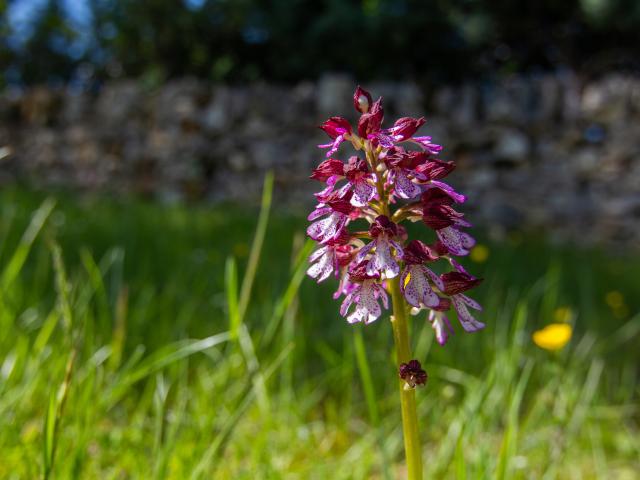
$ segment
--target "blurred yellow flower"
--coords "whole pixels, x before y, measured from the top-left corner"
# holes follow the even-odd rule
[[[622,294],[618,291],[608,291],[605,296],[605,300],[608,306],[613,309],[619,308],[624,305],[624,299]]]
[[[558,307],[554,312],[554,318],[555,322],[560,323],[567,323],[571,321],[573,313],[570,307]]]
[[[474,262],[478,263],[482,263],[486,261],[489,255],[489,249],[485,245],[478,244],[471,250],[470,255],[470,259]]]
[[[572,328],[569,324],[563,323],[554,323],[547,326],[540,330],[534,332],[532,337],[535,344],[541,348],[554,351],[562,348],[570,341],[572,334]]]

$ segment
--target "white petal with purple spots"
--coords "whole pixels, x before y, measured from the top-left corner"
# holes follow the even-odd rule
[[[469,238],[472,242],[473,238],[453,227],[447,227],[442,229],[441,229],[436,232],[438,237],[442,243],[452,254],[460,256],[467,255],[469,252]]]
[[[376,320],[381,314],[381,309],[376,298],[376,290],[374,282],[371,280],[365,280],[360,288],[355,310],[347,317],[347,322],[352,323],[362,322],[368,324]]]
[[[402,198],[406,199],[410,199],[420,195],[422,191],[420,187],[409,179],[406,174],[405,169],[398,168],[394,170],[395,190],[398,195]]]
[[[363,178],[353,183],[353,195],[350,202],[353,206],[359,207],[363,207],[368,205],[373,198],[376,192],[374,187],[368,182],[366,178]]]
[[[383,274],[388,278],[395,278],[400,272],[399,266],[392,256],[389,242],[386,236],[381,235],[375,240],[376,250],[367,265],[367,275],[375,275],[379,273]]]
[[[459,295],[453,295],[451,299],[458,314],[458,319],[465,331],[469,332],[473,332],[481,329],[485,327],[485,324],[476,320],[469,312],[465,303]]]
[[[425,274],[427,269],[421,265],[411,265],[405,270],[406,274],[404,273],[401,285],[404,296],[408,303],[415,307],[428,306],[435,306],[439,304],[439,298],[433,291]]]
[[[463,294],[458,294],[458,295],[461,299],[467,306],[476,310],[482,311],[483,309],[481,305],[477,302],[469,297]]]
[[[334,249],[328,246],[325,246],[315,252],[310,256],[309,260],[312,264],[307,271],[307,274],[311,277],[316,279],[318,283],[322,282],[328,278],[334,270],[335,264],[335,253]]]
[[[348,219],[346,215],[338,212],[334,212],[326,218],[313,223],[307,229],[307,235],[313,239],[322,243],[325,243],[338,237],[345,226]]]
[[[453,330],[451,326],[450,322],[446,315],[442,312],[430,311],[429,316],[429,320],[431,324],[435,334],[437,342],[441,345],[444,345],[447,341],[450,334],[453,334]]]

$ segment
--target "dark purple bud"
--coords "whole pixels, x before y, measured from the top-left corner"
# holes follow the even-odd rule
[[[449,251],[447,247],[439,240],[436,241],[436,242],[429,246],[438,256],[443,256],[449,254]]]
[[[420,165],[416,166],[416,172],[425,176],[429,180],[437,180],[441,179],[445,177],[455,169],[455,164],[452,162],[445,162],[438,160],[434,159],[430,159]],[[425,153],[424,151],[419,153]]]
[[[410,388],[414,388],[420,385],[425,385],[428,377],[426,371],[423,370],[419,361],[414,359],[406,363],[399,364],[399,377],[407,383]]]
[[[343,245],[336,246],[335,250],[335,254],[337,258],[340,267],[345,267],[350,263],[353,258],[355,251],[351,244],[345,244]]]
[[[365,90],[358,86],[354,92],[353,101],[355,109],[362,114],[366,114],[369,110],[369,108],[372,104],[372,98],[369,92]]]
[[[425,244],[418,240],[412,240],[404,249],[403,261],[408,265],[412,265],[422,264],[428,262],[433,262],[439,258],[435,252]]]
[[[362,115],[358,123],[358,135],[363,138],[367,138],[368,135],[379,132],[382,123],[384,112],[381,103],[383,98],[379,98],[371,107],[368,113]]]
[[[408,235],[407,231],[405,227],[399,224],[396,224],[397,230],[396,236],[402,240],[402,241],[406,241],[408,237]]]
[[[324,182],[329,178],[336,175],[340,176],[344,176],[344,172],[345,166],[341,160],[331,158],[321,162],[318,166],[313,172],[309,178]]]
[[[332,210],[348,215],[354,210],[354,206],[350,202],[353,192],[349,190],[340,196],[340,192],[333,192],[327,199],[324,203],[325,203],[332,208]]]
[[[356,156],[352,156],[344,167],[344,175],[350,182],[357,179],[368,173],[368,167],[366,162]]]
[[[481,278],[476,278],[469,274],[457,271],[453,271],[440,275],[445,287],[444,293],[448,295],[455,295],[471,289],[475,287],[481,283],[483,279]]]
[[[448,205],[442,204],[429,204],[423,208],[422,215],[422,219],[425,224],[434,230],[439,230],[453,225],[462,220],[464,215],[456,211]]]
[[[372,275],[367,274],[367,260],[364,260],[359,263],[350,267],[348,272],[349,278],[352,282],[362,282],[365,280],[370,279],[379,278],[380,274]]]
[[[394,126],[390,129],[393,133],[394,136],[399,136],[398,141],[404,141],[412,137],[419,128],[425,123],[425,119],[423,117],[419,118],[406,117],[402,117],[395,122]]]
[[[393,222],[385,215],[380,215],[375,219],[374,223],[370,225],[369,232],[372,238],[376,238],[382,234],[387,234],[391,238],[398,236],[398,229],[397,225]]]
[[[434,188],[431,188],[424,192],[421,197],[421,201],[424,207],[436,204],[452,205],[454,201],[449,194],[442,189],[438,187]]]
[[[451,305],[451,300],[448,298],[440,297],[439,295],[439,304],[435,306],[432,306],[428,307],[432,310],[437,311],[447,311],[450,309]]]
[[[349,122],[345,119],[341,117],[336,116],[330,118],[322,124],[319,128],[323,130],[330,138],[335,139],[340,135],[348,134],[352,134],[352,128]]]
[[[334,238],[327,242],[326,243],[327,245],[336,246],[345,246],[351,248],[351,246],[347,245],[351,239],[351,236],[347,230],[342,230],[338,236]]]

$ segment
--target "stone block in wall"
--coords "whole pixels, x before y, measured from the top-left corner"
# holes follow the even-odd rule
[[[583,91],[581,99],[581,105],[582,113],[586,119],[605,124],[610,124],[614,123],[619,124],[624,123],[628,118],[630,112],[633,89],[636,84],[630,78],[619,75],[612,75],[586,85]]]
[[[511,128],[503,128],[498,131],[493,152],[497,160],[501,162],[506,162],[514,164],[521,164],[527,160],[531,151],[531,142],[527,135],[517,129]]]
[[[353,110],[352,102],[354,86],[354,80],[348,75],[331,73],[322,76],[319,80],[317,84],[316,108],[319,115],[324,118],[330,116],[337,115],[337,112],[344,112],[343,115]]]
[[[120,129],[125,128],[132,118],[146,114],[145,104],[146,98],[139,83],[134,80],[122,80],[108,83],[104,86],[99,95],[95,107],[95,116],[100,119],[100,125],[104,128],[109,128]]]

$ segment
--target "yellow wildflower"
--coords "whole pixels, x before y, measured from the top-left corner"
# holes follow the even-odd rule
[[[570,341],[572,334],[572,328],[569,324],[563,323],[553,323],[533,333],[533,340],[535,344],[541,348],[554,351],[562,348]]]

